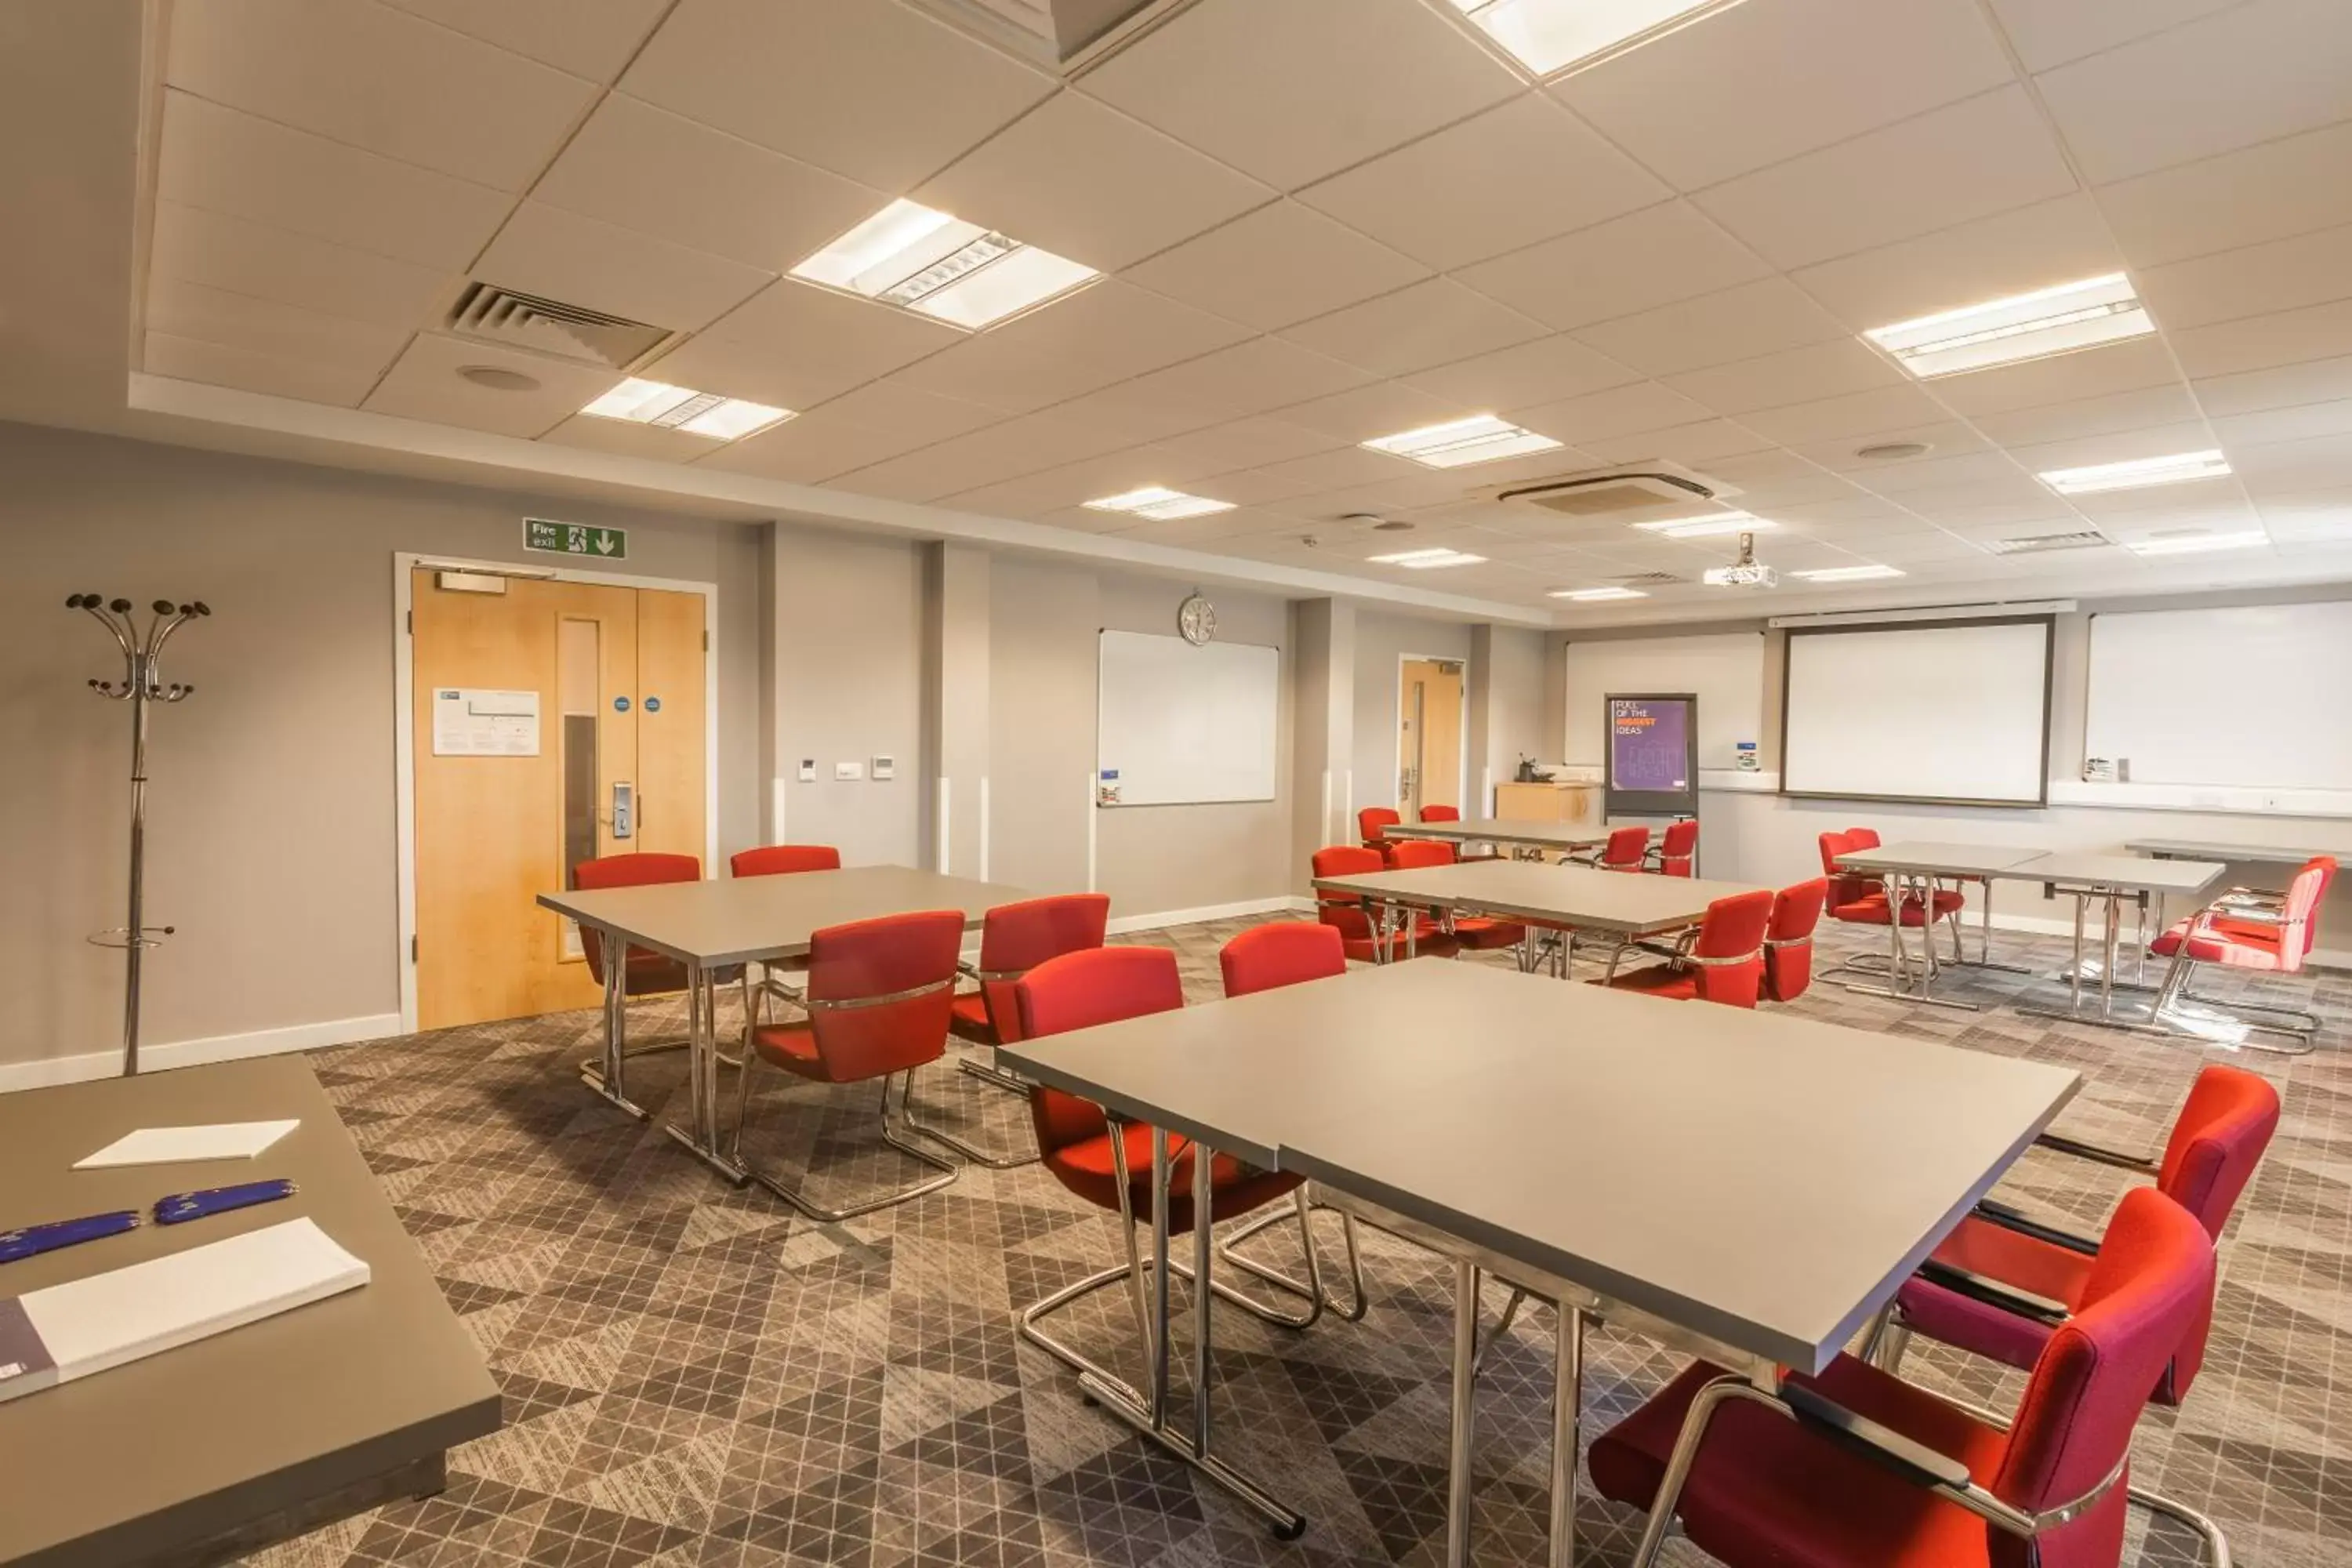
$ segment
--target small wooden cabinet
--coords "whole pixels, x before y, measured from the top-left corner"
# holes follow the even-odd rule
[[[1579,824],[1597,823],[1601,785],[1591,783],[1559,783],[1539,784],[1504,783],[1497,785],[1495,816],[1501,820]]]

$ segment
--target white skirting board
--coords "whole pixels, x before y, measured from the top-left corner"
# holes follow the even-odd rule
[[[394,1012],[177,1042],[142,1044],[142,1073],[222,1061],[308,1050],[395,1036],[402,1032],[400,1014]],[[0,1064],[0,1092],[102,1079],[118,1075],[122,1065],[120,1047],[105,1050],[67,1057]]]

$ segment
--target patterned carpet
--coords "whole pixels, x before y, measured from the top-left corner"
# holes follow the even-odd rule
[[[1293,1334],[1221,1310],[1215,1363],[1221,1444],[1310,1517],[1302,1541],[1281,1545],[1225,1495],[1081,1400],[1067,1373],[1014,1335],[1013,1310],[1116,1257],[1116,1221],[1075,1201],[1036,1169],[968,1170],[957,1184],[914,1203],[837,1226],[811,1224],[758,1188],[732,1193],[660,1135],[588,1097],[569,1068],[593,1047],[596,1016],[583,1012],[319,1052],[320,1076],[506,1392],[506,1428],[454,1454],[446,1493],[347,1521],[254,1558],[266,1568],[531,1564],[555,1568],[897,1568],[904,1563],[1034,1568],[1442,1563],[1451,1275],[1436,1258],[1369,1233],[1370,1317]],[[2320,993],[2332,1028],[2313,1058],[2243,1057],[2285,1091],[2285,1124],[2227,1240],[2212,1350],[2186,1406],[2143,1423],[2133,1478],[2212,1512],[2248,1568],[2324,1568],[2352,1554],[2352,980],[2326,975]],[[1951,1012],[1817,986],[1798,1008],[1823,1019],[2075,1066],[2089,1080],[2063,1129],[2124,1147],[2154,1148],[2200,1058],[2192,1047],[2000,1011]],[[1549,1421],[1549,1312],[1534,1310],[1497,1349],[1480,1384],[1478,1563],[1542,1562]],[[910,1177],[914,1167],[875,1140],[872,1089],[832,1094],[766,1072],[751,1109],[753,1157],[813,1180],[821,1201]],[[1604,1328],[1591,1341],[1585,1431],[1602,1429],[1675,1369],[1673,1356]],[[935,1119],[1007,1150],[1027,1136],[1021,1103],[944,1066],[921,1076],[918,1098]],[[2011,1199],[2095,1224],[2118,1190],[2112,1174],[2034,1153],[2004,1184]],[[1906,1373],[1990,1404],[2014,1400],[2017,1381],[1922,1342]],[[1107,1292],[1065,1315],[1070,1333],[1116,1367],[1137,1367],[1131,1320]],[[1241,926],[1214,923],[1136,937],[1177,950],[1193,1001],[1215,996],[1215,949]],[[1584,1563],[1623,1563],[1640,1521],[1584,1493]],[[2197,1561],[2185,1531],[2136,1522],[2127,1562],[2156,1568]],[[632,1089],[656,1109],[683,1085],[681,1057],[636,1063]],[[2026,979],[1977,971],[1949,981],[1950,994],[2001,1001]],[[651,1005],[633,1015],[634,1038],[675,1031],[682,1011]],[[2008,939],[2008,958],[2055,963],[2059,945]],[[1288,1230],[1252,1244],[1271,1262],[1297,1259]],[[1707,1561],[1680,1542],[1667,1562]]]

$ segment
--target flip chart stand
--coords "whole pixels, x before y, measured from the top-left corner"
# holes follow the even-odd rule
[[[163,682],[156,661],[163,647],[182,624],[212,614],[203,602],[179,604],[159,599],[152,604],[152,616],[142,634],[132,615],[134,605],[124,597],[103,602],[97,594],[79,594],[68,598],[66,607],[88,612],[114,636],[125,662],[120,681],[89,680],[89,688],[110,700],[130,701],[132,719],[131,815],[127,925],[99,932],[87,939],[95,945],[122,948],[126,953],[123,1077],[137,1075],[142,953],[173,933],[173,928],[143,925],[143,861],[148,708],[150,702],[178,703],[193,693],[193,686]]]

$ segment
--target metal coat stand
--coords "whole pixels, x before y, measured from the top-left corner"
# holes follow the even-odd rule
[[[132,616],[133,604],[124,597],[104,602],[95,593],[69,596],[66,606],[88,612],[114,636],[124,659],[124,677],[119,681],[89,680],[89,687],[109,699],[130,701],[133,733],[127,925],[91,935],[92,944],[122,948],[126,953],[123,1077],[137,1075],[142,952],[173,933],[173,928],[143,925],[143,855],[148,712],[149,702],[178,703],[193,693],[193,686],[162,681],[156,661],[172,635],[188,620],[212,614],[203,602],[175,605],[163,599],[152,603],[152,617],[142,634]]]

